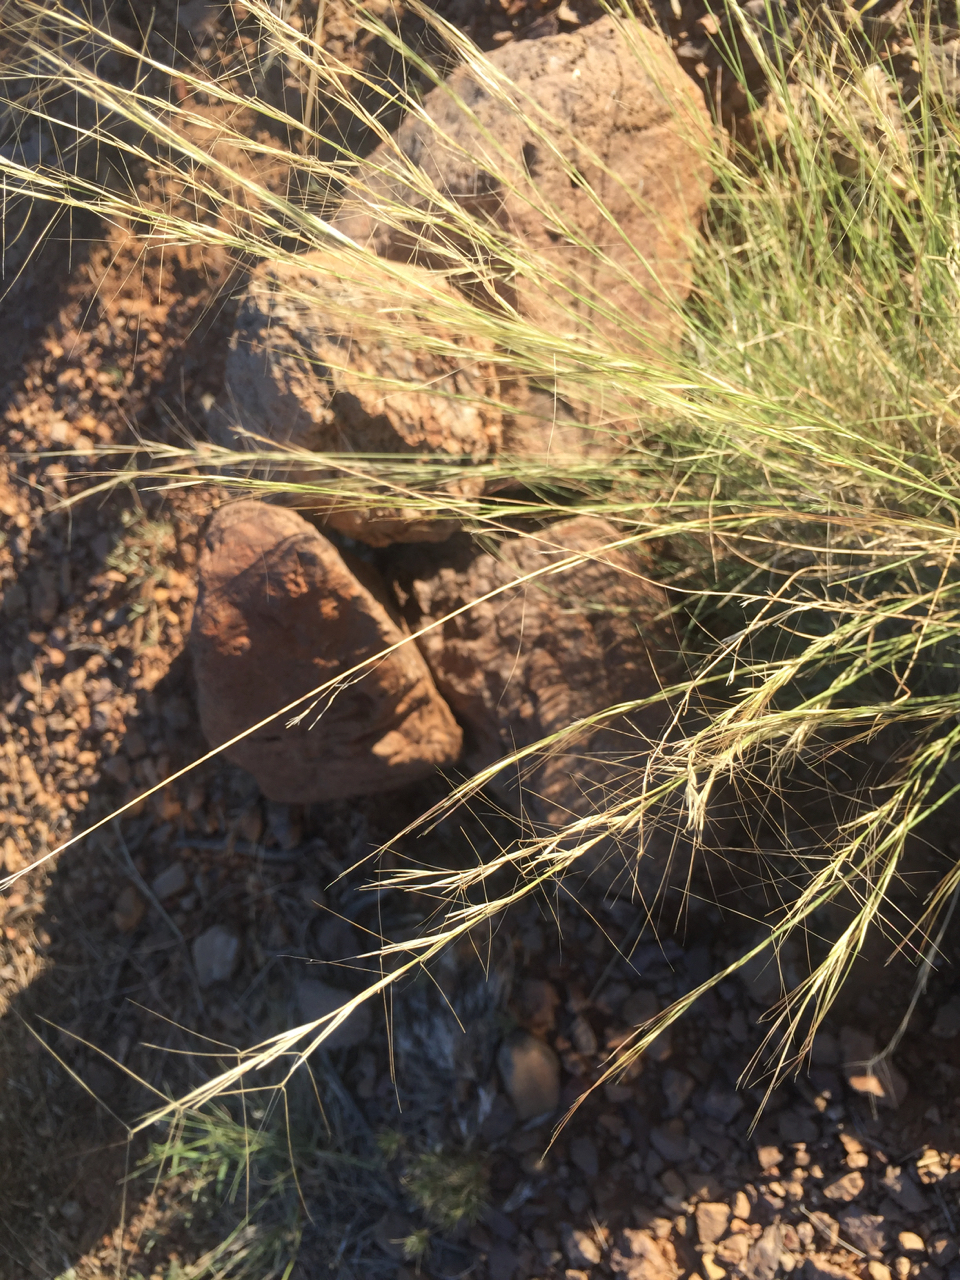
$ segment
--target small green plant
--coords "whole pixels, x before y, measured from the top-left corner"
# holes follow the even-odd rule
[[[408,1193],[430,1222],[442,1230],[449,1231],[464,1223],[471,1225],[477,1221],[486,1207],[488,1194],[486,1173],[483,1163],[478,1157],[467,1154],[444,1153],[439,1151],[420,1154],[411,1160],[402,1179]]]

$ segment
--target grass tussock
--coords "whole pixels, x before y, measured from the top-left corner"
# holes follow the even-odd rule
[[[694,848],[709,831],[715,796],[789,787],[800,771],[819,776],[873,744],[894,741],[881,782],[838,807],[830,834],[769,873],[775,899],[756,944],[637,1033],[609,1064],[616,1074],[710,985],[799,939],[810,968],[771,1010],[767,1066],[772,1076],[797,1064],[872,930],[920,960],[960,887],[960,863],[948,866],[914,918],[901,916],[894,896],[912,837],[957,795],[951,765],[959,746],[958,393],[960,362],[960,118],[935,69],[923,21],[913,31],[920,74],[904,90],[854,23],[820,10],[788,48],[729,0],[729,11],[766,78],[762,101],[744,84],[751,124],[739,134],[697,138],[715,177],[703,229],[690,239],[695,288],[673,306],[684,339],[640,354],[600,325],[576,344],[531,323],[505,303],[479,307],[464,293],[421,282],[416,305],[438,328],[467,334],[504,373],[519,372],[575,402],[604,405],[596,430],[626,432],[629,446],[613,459],[488,458],[473,469],[485,487],[465,498],[443,483],[454,464],[442,457],[312,454],[253,440],[242,457],[194,437],[176,445],[143,441],[104,460],[103,487],[135,481],[176,487],[216,478],[234,491],[276,491],[276,472],[295,463],[302,496],[362,507],[397,500],[426,518],[458,519],[480,534],[581,511],[614,519],[626,544],[648,542],[671,548],[664,565],[686,651],[688,675],[663,693],[674,720],[636,784],[559,832],[520,838],[494,861],[465,870],[407,866],[384,882],[433,894],[442,905],[435,930],[383,950],[384,976],[353,1003],[372,996],[473,928],[610,844],[639,854],[645,830],[670,813]],[[376,258],[332,228],[329,214],[360,158],[323,125],[344,112],[370,142],[388,141],[399,111],[422,112],[422,88],[440,79],[433,65],[379,17],[358,11],[358,22],[409,63],[411,88],[345,66],[316,39],[256,2],[260,57],[296,64],[310,89],[302,113],[289,113],[226,80],[218,83],[102,33],[96,39],[140,68],[131,80],[108,79],[83,52],[92,32],[67,6],[18,4],[9,37],[21,52],[4,104],[9,138],[0,155],[6,200],[91,211],[156,245],[204,244],[248,261],[327,251],[345,279],[393,291],[407,280],[402,264]],[[431,246],[444,245],[441,278],[479,280],[489,299],[515,274],[548,279],[553,268],[480,214],[431,188],[423,171],[395,155],[407,189],[430,204]],[[236,1067],[149,1118],[206,1106],[280,1063],[286,1081],[350,1010],[283,1033],[241,1056]],[[494,66],[428,9],[410,4],[453,58],[467,62],[548,148],[556,136],[531,102],[516,102]],[[559,747],[582,723],[462,784],[424,822],[469,802],[497,771]],[[252,104],[269,117],[276,142],[250,139],[230,122]],[[143,172],[177,184],[177,201],[146,204],[137,192]],[[220,105],[215,119],[184,104],[170,88],[176,76]],[[428,1212],[441,1168],[409,1173]],[[506,866],[522,873],[508,898],[485,892]],[[40,159],[28,164],[15,145],[34,130],[45,138]],[[387,341],[403,340],[389,311],[368,318]],[[496,177],[513,194],[526,190],[505,156]],[[400,228],[412,209],[386,205],[379,214]],[[261,181],[257,165],[279,167],[289,182]]]

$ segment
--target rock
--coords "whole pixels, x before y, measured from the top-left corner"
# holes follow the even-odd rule
[[[853,1273],[838,1267],[824,1254],[814,1254],[806,1258],[803,1269],[803,1280],[853,1280]]]
[[[888,1165],[883,1173],[882,1186],[899,1207],[909,1213],[922,1213],[929,1207],[925,1196],[913,1179],[898,1166]]]
[[[905,1098],[908,1086],[905,1079],[892,1062],[884,1061],[872,1064],[876,1049],[874,1039],[870,1034],[848,1026],[841,1030],[840,1043],[844,1075],[849,1088],[862,1095],[872,1097],[880,1104],[893,1108],[898,1107]]]
[[[866,1280],[892,1280],[890,1268],[884,1264],[875,1260],[869,1260],[866,1264]]]
[[[721,1202],[702,1202],[695,1207],[695,1218],[700,1244],[706,1246],[714,1244],[722,1237],[728,1226],[731,1215],[730,1207],[726,1204]]]
[[[507,1093],[521,1121],[552,1113],[560,1103],[560,1066],[556,1054],[549,1046],[527,1032],[519,1031],[511,1034],[502,1044],[497,1056],[497,1065]]]
[[[194,965],[198,982],[201,989],[205,989],[218,982],[229,980],[235,971],[239,960],[240,950],[240,942],[237,936],[222,925],[213,925],[193,941],[192,952]]]
[[[589,1179],[595,1179],[599,1171],[599,1154],[595,1143],[589,1137],[582,1136],[572,1139],[570,1145],[570,1158],[574,1165]]]
[[[667,1115],[672,1117],[680,1114],[696,1086],[696,1082],[689,1074],[668,1067],[663,1073],[662,1080],[662,1088],[668,1104]]]
[[[270,444],[321,453],[432,454],[469,464],[480,462],[497,452],[502,438],[497,371],[468,335],[430,317],[437,307],[428,297],[439,294],[450,310],[467,306],[436,273],[398,263],[380,278],[352,268],[344,254],[317,253],[289,262],[270,261],[256,268],[241,302],[227,360],[224,392],[218,404],[214,433],[232,447],[262,450]],[[331,526],[376,546],[393,541],[443,539],[457,526],[395,505],[385,493],[383,508],[324,493],[290,494],[290,505],[322,513]],[[337,473],[292,462],[275,464],[274,478],[285,476],[292,485],[330,483]],[[478,496],[484,486],[458,465],[438,488],[460,498]]]
[[[884,1218],[879,1215],[870,1214],[856,1207],[850,1207],[839,1214],[839,1225],[844,1238],[867,1256],[880,1257],[888,1249],[888,1236]]]
[[[898,1246],[901,1252],[905,1254],[926,1254],[926,1247],[922,1238],[914,1232],[906,1230],[898,1233]]]
[[[953,1039],[960,1030],[960,996],[954,996],[938,1009],[934,1022],[931,1028],[931,1035],[941,1039]]]
[[[828,1184],[823,1187],[823,1195],[828,1199],[845,1202],[849,1202],[857,1198],[863,1190],[865,1184],[863,1176],[858,1170],[854,1170]]]
[[[576,1267],[591,1267],[599,1263],[602,1255],[601,1250],[594,1236],[587,1232],[573,1228],[568,1224],[561,1224],[561,1238],[564,1252],[571,1266]]]
[[[941,1268],[947,1267],[957,1259],[960,1247],[955,1236],[941,1231],[931,1236],[927,1243],[927,1251],[932,1262],[937,1266]]]
[[[200,559],[199,592],[192,623],[191,642],[201,724],[210,744],[219,745],[360,662],[403,640],[403,626],[392,615],[386,592],[364,565],[351,566],[328,540],[294,511],[245,500],[219,509],[211,520]],[[226,750],[225,754],[253,774],[265,794],[275,801],[310,803],[384,791],[415,781],[457,760],[462,733],[436,689],[417,647],[409,642],[315,704],[303,703],[296,710],[304,718],[289,728],[290,713],[273,720]]]
[[[743,1190],[737,1190],[734,1195],[732,1208],[733,1216],[743,1221],[748,1221],[752,1213],[752,1206],[749,1198]]]
[[[146,905],[141,895],[133,885],[127,885],[120,892],[116,900],[113,913],[114,923],[118,930],[125,933],[133,932],[143,919],[146,909]]]
[[[580,720],[624,701],[657,696],[660,684],[649,655],[655,652],[662,660],[660,676],[668,678],[673,626],[663,618],[667,597],[651,580],[656,568],[646,557],[624,550],[604,550],[622,536],[606,521],[582,516],[551,526],[540,534],[502,540],[497,556],[462,536],[439,548],[394,548],[392,578],[412,631],[484,597],[493,590],[568,557],[584,555],[584,562],[507,590],[480,603],[423,636],[420,643],[438,686],[464,726],[466,759],[471,770],[483,770],[517,748],[528,747]],[[535,828],[553,830],[604,805],[609,795],[637,789],[649,748],[646,740],[659,738],[667,712],[654,705],[599,726],[587,726],[552,751],[500,770],[493,784],[520,809]],[[676,833],[662,830],[649,817],[643,869],[658,886]],[[617,876],[612,852],[605,849],[595,859],[610,858],[605,874]]]
[[[623,1276],[627,1280],[676,1280],[680,1273],[672,1246],[668,1240],[656,1240],[644,1230],[623,1229],[617,1237],[609,1259],[610,1268],[614,1275]]]
[[[556,1010],[560,1003],[560,997],[554,985],[547,980],[527,978],[522,981],[515,1002],[515,1011],[518,1022],[534,1035],[544,1035],[554,1029],[556,1024]]]
[[[351,993],[317,980],[304,978],[297,982],[297,1001],[300,1015],[304,1022],[313,1022],[333,1013],[345,1005],[352,997]],[[365,1002],[356,1008],[322,1043],[323,1048],[330,1051],[355,1047],[365,1042],[369,1037],[372,1026],[372,1016],[369,1003]]]
[[[771,1145],[762,1145],[757,1147],[757,1159],[762,1169],[766,1172],[779,1166],[783,1161],[783,1156],[782,1152],[778,1147]]]
[[[719,1242],[716,1248],[715,1257],[725,1267],[740,1268],[745,1262],[751,1243],[751,1237],[743,1233],[738,1233],[729,1236]]]
[[[811,1115],[806,1114],[794,1109],[787,1109],[780,1113],[778,1120],[778,1128],[780,1136],[786,1142],[792,1144],[801,1142],[811,1144],[819,1140],[820,1134],[819,1127]]]
[[[675,1121],[656,1127],[650,1131],[650,1141],[656,1151],[668,1164],[677,1164],[691,1158],[695,1153],[695,1146],[685,1132],[682,1123]]]
[[[382,143],[359,169],[335,224],[341,231],[389,258],[443,264],[449,256],[439,248],[444,239],[468,248],[464,234],[404,174],[404,161],[417,166],[419,179],[521,243],[544,264],[538,270],[512,277],[502,264],[492,265],[509,303],[548,332],[579,345],[598,334],[613,341],[618,350],[642,350],[677,339],[681,322],[669,303],[685,297],[691,283],[687,238],[697,225],[711,179],[705,156],[710,130],[701,97],[680,70],[663,39],[635,23],[624,24],[606,16],[579,32],[508,44],[487,56],[506,86],[498,93],[464,66],[425,98],[421,111],[406,118],[390,143]],[[399,205],[412,211],[405,219],[386,221],[376,207]],[[532,128],[523,121],[523,104],[538,117]],[[604,262],[588,246],[603,245]],[[606,208],[598,208],[590,188],[599,194]]]
[[[621,1016],[626,1023],[633,1026],[639,1026],[649,1021],[659,1013],[661,1008],[660,1001],[655,991],[644,988],[640,988],[629,996],[623,1003],[621,1009]]]
[[[742,1266],[743,1275],[749,1280],[774,1280],[780,1266],[780,1260],[783,1253],[783,1228],[777,1223],[765,1228],[761,1235],[751,1247]]]
[[[706,1116],[719,1122],[724,1125],[729,1125],[743,1108],[743,1102],[740,1096],[732,1089],[715,1080],[709,1086],[706,1093],[699,1105],[699,1110]]]
[[[151,888],[155,896],[162,902],[169,900],[182,894],[187,887],[188,883],[187,873],[182,863],[177,862],[170,865],[153,880]]]

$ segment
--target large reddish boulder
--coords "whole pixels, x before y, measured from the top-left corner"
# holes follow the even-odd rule
[[[676,661],[677,644],[664,590],[656,585],[651,560],[635,550],[616,547],[623,536],[605,520],[579,516],[547,528],[537,535],[503,539],[494,555],[462,534],[441,547],[396,550],[393,554],[394,585],[409,625],[414,631],[475,601],[479,603],[418,639],[439,688],[466,729],[465,758],[471,770],[483,769],[518,748],[529,747],[581,720],[633,699],[656,698]],[[636,789],[652,742],[660,736],[667,715],[663,706],[655,704],[583,728],[556,747],[499,776],[499,785],[534,823],[556,827],[603,807],[610,795]],[[550,568],[571,557],[580,561],[562,569]],[[539,570],[547,571],[529,581],[517,581]],[[485,601],[481,598],[503,586],[509,587]]]
[[[701,94],[680,68],[662,36],[631,21],[606,17],[577,32],[510,44],[488,55],[493,74],[462,65],[359,167],[334,225],[383,256],[449,270],[459,254],[478,263],[478,278],[492,266],[504,298],[561,344],[600,339],[623,351],[646,351],[676,342],[682,327],[677,305],[691,284],[690,247],[712,178],[709,160],[710,124]],[[501,250],[471,233],[444,207],[451,199],[504,235]]]
[[[254,271],[242,299],[227,359],[224,391],[217,408],[217,434],[235,447],[261,450],[273,446],[322,453],[392,455],[432,454],[460,463],[436,487],[460,499],[478,496],[483,485],[469,475],[469,464],[480,462],[498,450],[501,440],[501,414],[496,366],[482,355],[474,338],[436,317],[446,303],[453,316],[466,306],[439,275],[408,266],[380,274],[342,256],[322,254],[305,255],[294,262],[265,262]],[[379,505],[373,488],[360,502],[331,492],[295,491],[294,485],[330,485],[338,473],[292,459],[276,463],[273,475],[290,485],[289,503],[321,514],[332,527],[374,545],[446,538],[456,526],[408,508],[384,490]]]
[[[221,744],[317,687],[403,639],[405,632],[381,585],[364,564],[350,564],[328,540],[297,513],[253,500],[220,507],[210,522],[199,563],[199,592],[192,625],[191,643],[202,727],[211,745]],[[296,709],[305,716],[290,727],[291,713],[274,720],[225,750],[227,755],[255,776],[265,795],[276,801],[307,803],[384,791],[420,779],[458,759],[462,733],[438,692],[417,646],[409,642],[345,683]]]

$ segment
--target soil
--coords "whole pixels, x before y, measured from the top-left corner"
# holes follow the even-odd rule
[[[627,1000],[666,1005],[748,944],[775,869],[831,819],[814,803],[769,816],[767,842],[739,850],[735,831],[703,882],[675,913],[650,922],[639,906],[588,881],[555,888],[501,919],[492,939],[473,940],[491,962],[486,973],[469,947],[440,961],[433,981],[408,984],[357,1044],[313,1055],[316,1096],[299,1075],[285,1094],[300,1182],[279,1192],[255,1223],[281,1251],[300,1245],[296,1276],[533,1278],[642,1273],[623,1264],[623,1228],[642,1228],[658,1242],[665,1275],[765,1280],[805,1265],[807,1276],[910,1276],[953,1280],[960,1215],[960,1038],[948,1015],[960,951],[955,925],[895,1058],[907,1089],[899,1108],[877,1108],[844,1081],[839,1043],[845,1027],[886,1042],[903,1014],[917,973],[911,956],[885,967],[890,947],[877,937],[835,1005],[811,1067],[768,1093],[763,1076],[736,1090],[766,1032],[765,1011],[778,990],[769,972],[727,982],[696,1005],[628,1078],[590,1090],[628,1029]],[[392,838],[444,793],[441,779],[379,798],[298,808],[265,802],[243,771],[214,758],[16,882],[0,901],[0,1276],[182,1276],[239,1223],[250,1200],[189,1160],[157,1182],[129,1176],[166,1131],[130,1132],[143,1113],[235,1061],[235,1052],[299,1022],[304,977],[355,991],[369,978],[372,942],[415,935],[436,908],[431,894],[366,891],[380,846],[379,868],[453,866],[492,856],[515,829],[493,802],[416,838]],[[13,873],[204,754],[184,647],[193,608],[198,539],[221,494],[205,485],[159,493],[135,482],[63,510],[58,501],[96,477],[89,446],[175,438],[202,422],[218,393],[244,267],[210,250],[149,248],[132,228],[24,210],[20,238],[8,235],[0,339],[3,428],[0,656],[0,860]],[[511,1025],[526,1026],[554,1046],[562,1065],[562,1105],[580,1104],[552,1146],[550,1124],[520,1124],[492,1067],[497,1041]],[[397,1244],[430,1223],[409,1193],[417,1157],[438,1149],[464,1164],[478,1158],[488,1185],[488,1206],[473,1227],[432,1232],[430,1252],[418,1263]],[[239,71],[251,19],[204,9],[192,33],[176,21],[176,5],[130,2],[122,20],[182,60]],[[569,4],[451,0],[441,11],[485,47],[578,22]],[[348,10],[329,0],[324,16],[327,45],[346,59],[390,73],[386,44],[358,37]],[[949,814],[918,851],[902,910],[955,854]],[[227,976],[202,986],[195,941],[218,925],[240,943]],[[689,4],[663,14],[680,53],[704,10]],[[731,1210],[720,1244],[707,1244],[706,1209],[723,1201]],[[258,88],[302,110],[277,67]],[[168,205],[180,198],[143,171],[143,199]],[[874,1216],[881,1243],[871,1252],[849,1206]],[[465,1012],[472,1033],[450,1053],[454,1010]],[[287,181],[261,157],[243,156],[266,182]],[[252,1132],[271,1114],[260,1094],[250,1102]],[[689,68],[703,82],[713,74],[707,52]],[[404,35],[425,38],[419,18],[402,15]],[[213,120],[221,108],[196,94],[195,109]],[[788,975],[802,963],[800,951],[780,957]],[[250,136],[266,136],[267,122],[250,118]],[[294,16],[316,22],[308,4]]]

